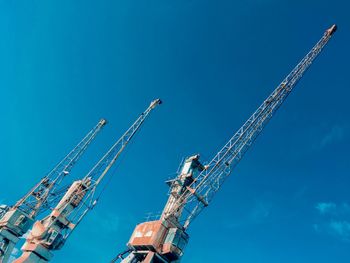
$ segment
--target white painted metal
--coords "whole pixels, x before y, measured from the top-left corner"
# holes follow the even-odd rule
[[[55,166],[55,168],[44,177],[22,198],[12,207],[2,206],[0,213],[0,263],[7,263],[15,246],[19,238],[29,230],[38,214],[49,207],[50,205],[54,205],[60,192],[57,188],[65,176],[66,177],[73,167],[102,128],[106,124],[106,120],[102,119],[98,123],[78,144],[64,159]]]
[[[161,104],[161,100],[157,99],[151,103],[149,107],[141,115],[135,122],[110,149],[90,171],[84,178],[73,183],[58,204],[50,214],[42,220],[36,222],[25,243],[22,248],[23,254],[13,263],[20,263],[24,262],[28,263],[27,258],[35,255],[46,260],[46,262],[50,261],[52,257],[52,251],[61,249],[66,241],[73,231],[85,216],[96,204],[103,190],[97,193],[97,187],[116,161],[122,152],[140,128],[150,113],[157,105]]]

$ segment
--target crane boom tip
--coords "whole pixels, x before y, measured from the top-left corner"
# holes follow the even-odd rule
[[[331,35],[336,32],[337,28],[337,25],[335,24],[333,24],[330,28],[326,30],[326,34]]]
[[[162,104],[162,103],[161,99],[157,99],[153,101],[152,101],[150,105],[150,106],[152,109],[156,107],[158,105]]]
[[[107,120],[103,118],[102,118],[99,123],[102,127],[103,126],[107,124]]]

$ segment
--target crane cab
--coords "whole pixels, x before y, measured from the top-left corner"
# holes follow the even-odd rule
[[[164,257],[171,261],[177,260],[183,256],[185,247],[188,243],[189,239],[189,235],[180,229],[176,228],[169,228],[168,232],[162,247],[162,253]]]
[[[185,248],[189,240],[189,236],[182,230],[178,228],[174,227],[170,227],[167,221],[163,220],[158,220],[142,223],[137,225],[128,243],[128,245],[132,250],[137,251],[145,251],[154,252],[166,260],[166,262],[170,261],[171,262],[178,259],[182,257]]]

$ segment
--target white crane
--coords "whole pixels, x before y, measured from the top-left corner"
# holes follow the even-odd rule
[[[47,217],[35,223],[25,243],[22,248],[23,254],[13,262],[18,263],[24,262],[29,263],[49,262],[53,256],[52,251],[61,249],[66,241],[80,222],[86,215],[96,204],[102,192],[102,191],[97,192],[97,188],[107,173],[111,168],[130,141],[134,136],[150,113],[157,105],[161,104],[161,100],[158,99],[151,102],[150,106],[146,109],[130,128],[126,131],[100,160],[90,171],[85,177],[80,180],[74,182],[57,205]]]
[[[12,252],[20,237],[24,235],[32,226],[38,214],[39,213],[48,208],[49,204],[54,204],[54,202],[60,195],[60,190],[57,188],[63,179],[65,177],[69,174],[73,167],[99,132],[106,123],[106,120],[102,119],[98,123],[78,144],[69,154],[54,167],[55,168],[45,176],[22,198],[13,206],[8,206],[4,205],[0,207],[0,263],[7,263],[10,257]]]

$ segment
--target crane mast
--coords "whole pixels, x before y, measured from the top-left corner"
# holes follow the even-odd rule
[[[11,207],[4,205],[0,207],[1,212],[0,213],[0,263],[4,263],[8,262],[13,249],[21,236],[27,232],[32,225],[37,215],[48,207],[59,195],[60,190],[56,189],[63,179],[65,177],[69,174],[73,167],[102,128],[106,124],[106,120],[101,119],[77,145],[71,151],[68,155],[64,158],[45,176],[22,198],[13,206]]]
[[[49,262],[53,256],[52,251],[61,249],[68,238],[86,215],[96,204],[102,192],[102,191],[97,192],[97,187],[101,182],[135,134],[140,130],[141,126],[150,113],[157,105],[162,104],[160,99],[152,101],[150,105],[124,134],[118,140],[100,160],[90,171],[85,177],[80,180],[75,181],[69,188],[61,200],[49,215],[43,219],[35,223],[25,243],[22,248],[23,253],[14,263],[27,262]]]
[[[261,105],[206,166],[199,162],[199,154],[186,159],[179,174],[174,180],[168,181],[170,188],[170,195],[159,220],[146,222],[137,225],[128,243],[128,250],[118,255],[112,262],[122,259],[121,263],[135,263],[142,262],[146,263],[167,262],[179,262],[188,241],[189,237],[186,232],[189,225],[211,201],[233,169],[241,159],[268,122],[290,93],[303,75],[328,42],[337,28],[335,24],[331,28],[327,29],[322,37],[310,51]]]

